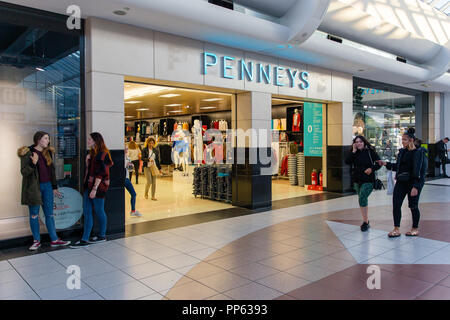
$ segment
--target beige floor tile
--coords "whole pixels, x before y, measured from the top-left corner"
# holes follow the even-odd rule
[[[196,281],[193,281],[186,284],[174,287],[165,294],[165,298],[166,297],[171,300],[200,300],[208,298],[220,293]]]
[[[223,272],[212,275],[208,277],[202,278],[198,281],[203,284],[217,291],[222,293],[229,290],[245,285],[251,282],[250,280],[241,277],[237,275],[227,271],[223,271]]]

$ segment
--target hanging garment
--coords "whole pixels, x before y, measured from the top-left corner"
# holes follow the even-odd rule
[[[189,123],[185,122],[184,124],[183,122],[183,130],[189,131]]]
[[[294,113],[293,116],[293,120],[292,131],[296,132],[300,131],[300,114],[298,113]]]
[[[193,136],[194,154],[194,162],[197,164],[202,162],[203,158],[203,132],[202,134],[203,129],[198,124],[196,127],[195,123],[192,129]]]
[[[282,126],[281,119],[276,119],[276,130],[282,130]]]
[[[288,176],[288,161],[289,155],[287,155],[283,157],[281,168],[280,175],[287,176]]]
[[[280,164],[279,160],[279,142],[272,142],[271,144],[272,154],[271,165],[272,171],[272,175],[274,175],[278,174]]]

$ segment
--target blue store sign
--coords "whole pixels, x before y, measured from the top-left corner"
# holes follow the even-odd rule
[[[323,153],[323,119],[322,121],[323,111],[322,113],[323,108],[322,104],[305,102],[304,105],[304,156],[317,157],[322,157]]]

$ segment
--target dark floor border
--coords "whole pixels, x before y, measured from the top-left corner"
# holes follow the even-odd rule
[[[253,210],[239,207],[187,215],[178,217],[155,220],[128,225],[125,228],[125,232],[121,232],[109,235],[107,239],[111,240],[139,235],[154,232],[161,231],[224,219],[253,214],[302,205],[329,200],[343,197],[353,195],[353,193],[348,193],[344,194],[338,193],[325,192],[317,194],[280,200],[272,201],[272,207]],[[67,249],[69,248],[54,248],[50,247],[49,243],[43,241],[42,247],[36,252],[31,252],[27,249],[29,245],[5,249],[0,249],[0,261],[20,257],[41,253]],[[76,236],[64,238],[73,241],[79,240],[79,236],[76,232]]]

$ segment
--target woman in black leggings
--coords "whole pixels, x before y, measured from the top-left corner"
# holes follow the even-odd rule
[[[396,163],[392,163],[379,160],[379,165],[386,165],[388,170],[396,171],[396,182],[393,195],[393,207],[394,229],[387,235],[390,237],[397,237],[401,235],[399,230],[401,218],[401,208],[405,197],[408,196],[409,207],[412,213],[413,223],[411,231],[407,232],[405,236],[418,236],[419,233],[418,228],[420,217],[420,212],[418,206],[419,196],[424,184],[424,178],[421,174],[424,157],[423,151],[417,149],[414,144],[415,136],[414,137],[415,130],[411,127],[402,137],[402,143],[403,147],[399,152]]]

